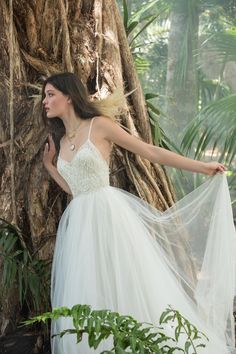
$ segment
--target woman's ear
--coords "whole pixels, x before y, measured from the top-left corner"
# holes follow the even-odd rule
[[[67,101],[70,105],[72,102],[71,98],[68,96]]]

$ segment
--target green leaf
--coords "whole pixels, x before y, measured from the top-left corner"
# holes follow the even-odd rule
[[[18,278],[19,290],[19,294],[20,304],[22,307],[24,295],[23,292],[23,276],[21,267],[19,267],[18,270]]]
[[[196,152],[195,156],[197,157],[204,153],[204,151],[212,146],[217,147],[222,153],[222,158],[225,156],[228,163],[230,164],[236,154],[236,146],[234,137],[229,133],[235,131],[236,121],[236,93],[211,103],[205,107],[189,126],[185,134],[181,144],[182,148],[189,151],[194,145],[196,142]]]
[[[82,333],[83,332],[77,332],[79,331],[76,332],[77,344],[81,342],[83,338]]]
[[[185,352],[188,353],[189,353],[189,351],[190,347],[192,347],[190,340],[189,342],[188,340],[185,344]]]
[[[128,11],[127,4],[126,0],[122,0],[123,8],[123,21],[126,32],[127,32],[128,26]]]
[[[95,322],[95,333],[98,335],[100,333],[101,329],[101,325],[102,321],[100,319],[96,319]]]
[[[160,324],[165,323],[164,321],[167,315],[168,316],[172,311],[172,309],[168,308],[166,309],[168,310],[166,310],[161,314],[159,322]]]
[[[149,68],[150,64],[148,61],[137,55],[136,55],[134,59],[135,66],[138,73],[138,74],[142,74]]]
[[[178,341],[181,331],[181,327],[177,326],[175,330],[175,337],[176,341]]]
[[[159,323],[163,324],[161,323],[166,323],[172,320],[173,320],[173,315],[168,315],[170,316],[166,316],[161,320],[163,321]]]
[[[119,346],[117,346],[115,352],[117,354],[126,354],[125,350],[123,350],[123,348]]]
[[[10,277],[11,279],[11,285],[16,279],[17,269],[17,265],[15,261],[12,261],[12,266],[10,271],[11,273]]]
[[[213,52],[215,61],[219,63],[223,63],[227,57],[227,61],[236,61],[236,36],[235,31],[234,29],[230,29],[224,31],[218,32],[214,34],[205,41],[202,44],[203,49],[207,44],[207,48],[208,52]]]
[[[139,23],[138,21],[134,21],[130,23],[128,27],[126,32],[128,36],[135,28],[136,28]]]
[[[129,350],[130,347],[133,353],[138,353],[143,354],[151,352],[157,354],[172,353],[176,350],[184,352],[181,348],[175,346],[176,341],[172,338],[168,337],[161,332],[162,328],[156,327],[148,323],[140,323],[131,316],[123,316],[116,312],[112,312],[108,310],[93,310],[92,313],[89,305],[75,305],[71,310],[65,307],[59,308],[55,308],[52,313],[48,312],[24,322],[27,325],[40,321],[46,322],[49,319],[56,319],[62,316],[70,316],[73,314],[76,318],[80,312],[81,316],[87,313],[86,322],[87,320],[87,325],[80,329],[76,328],[64,330],[58,334],[61,337],[67,334],[75,334],[77,337],[78,344],[81,340],[83,332],[88,334],[88,343],[91,348],[97,349],[102,340],[106,339],[111,335],[113,336],[114,348],[109,351],[105,351],[102,353],[131,353]],[[171,316],[172,319],[178,319],[178,323],[189,325],[195,333],[196,327],[192,326],[179,312],[169,307],[161,316],[162,320],[165,321]],[[186,341],[185,347],[188,351],[190,341]],[[172,342],[173,346],[170,345]],[[98,326],[98,321],[100,322]],[[119,323],[119,328],[117,325]]]
[[[159,94],[150,93],[146,93],[145,96],[145,100],[149,100],[150,99],[159,97]]]
[[[23,253],[23,251],[22,250],[18,250],[14,252],[12,256],[15,258],[19,255]]]
[[[168,350],[167,354],[173,354],[177,349],[177,348],[172,348]],[[180,348],[179,347],[178,350],[182,350],[180,351],[185,352]]]
[[[4,246],[4,251],[8,253],[10,253],[10,252],[13,248],[15,245],[17,241],[17,239],[14,235],[13,237],[8,237],[8,238],[5,243]]]
[[[157,115],[160,115],[160,110],[151,103],[152,102],[147,101],[147,105],[149,109]]]
[[[196,348],[202,347],[200,348],[205,348],[206,346],[206,344],[198,344],[197,343]]]
[[[23,263],[26,264],[28,263],[28,254],[27,250],[24,250],[23,253]]]
[[[138,353],[143,354],[145,354],[144,347],[143,343],[141,342],[140,341],[138,345],[139,349]]]
[[[155,5],[158,1],[159,0],[156,0],[149,2],[141,6],[141,8],[132,15],[129,20],[130,23],[135,22],[133,21],[140,22],[141,17],[144,13]]]
[[[148,17],[151,19],[137,32],[137,35],[136,33],[130,42],[129,45],[131,45],[140,34],[155,20],[158,16],[159,15],[153,15]]]
[[[89,318],[87,324],[88,329],[88,333],[91,334],[93,330],[94,319],[93,318]]]

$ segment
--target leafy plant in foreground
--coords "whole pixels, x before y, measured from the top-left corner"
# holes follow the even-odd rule
[[[117,353],[122,354],[129,353],[152,354],[150,353],[163,354],[169,354],[173,353],[177,350],[187,354],[197,354],[197,348],[206,346],[207,337],[178,312],[169,306],[162,314],[160,318],[160,326],[158,327],[146,322],[140,323],[131,316],[118,315],[119,313],[108,310],[91,310],[90,305],[83,305],[77,304],[70,309],[66,307],[55,308],[52,312],[48,312],[23,322],[23,325],[30,325],[40,321],[46,323],[49,319],[56,320],[60,317],[71,317],[74,328],[67,329],[55,335],[62,337],[66,334],[72,334],[76,335],[77,343],[81,343],[84,333],[88,334],[88,343],[91,348],[97,349],[101,342],[111,336],[113,336],[113,347],[108,351],[104,351],[100,354],[108,354]],[[168,336],[165,332],[165,326],[173,331],[173,337]],[[181,348],[178,347],[178,339],[181,339]]]
[[[3,260],[3,269],[2,286],[5,291],[11,288],[15,283],[19,291],[19,300],[21,307],[25,300],[28,306],[32,310],[31,305],[33,305],[33,310],[39,310],[41,305],[48,305],[49,293],[49,279],[50,281],[49,261],[41,260],[32,255],[27,247],[19,230],[4,219],[0,219],[0,256]]]

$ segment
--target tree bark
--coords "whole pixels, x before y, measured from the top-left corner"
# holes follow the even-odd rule
[[[49,75],[61,71],[73,71],[78,74],[94,96],[101,97],[113,91],[116,86],[125,87],[126,92],[136,89],[128,98],[127,113],[122,115],[121,121],[132,133],[150,143],[152,142],[151,133],[144,99],[134,66],[122,22],[115,0],[31,0],[14,0],[12,12],[8,0],[2,0],[0,6],[1,23],[0,30],[0,56],[1,72],[0,96],[2,109],[0,120],[0,180],[1,184],[0,207],[1,217],[14,224],[25,236],[25,241],[32,253],[37,253],[39,258],[51,260],[54,246],[56,230],[60,216],[68,201],[63,193],[50,178],[42,164],[43,147],[48,133],[42,124],[40,112],[40,89],[42,81]],[[111,164],[111,184],[125,189],[141,197],[159,209],[164,210],[173,204],[173,191],[164,169],[115,146]],[[17,291],[13,288],[2,303],[3,310],[0,316],[1,335],[13,330],[18,318],[19,308]],[[13,106],[12,113],[14,127],[9,119],[11,96]],[[12,23],[12,41],[9,37],[9,28]],[[10,74],[9,62],[12,63],[12,78]],[[11,79],[13,85],[8,85]],[[14,217],[14,204],[16,212]],[[14,149],[10,149],[11,143]]]

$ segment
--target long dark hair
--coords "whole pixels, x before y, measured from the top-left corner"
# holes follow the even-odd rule
[[[64,94],[69,96],[72,102],[75,113],[82,119],[89,119],[95,116],[103,115],[115,120],[115,116],[120,114],[126,103],[125,96],[120,88],[115,90],[116,91],[106,98],[101,100],[91,101],[86,87],[75,73],[65,72],[52,75],[45,80],[42,87],[42,93],[41,104],[45,97],[45,86],[49,83]],[[65,129],[61,119],[56,117],[52,119],[48,119],[44,108],[42,106],[42,117],[45,125],[52,134],[53,134],[57,144],[58,136],[61,137],[65,133]]]

